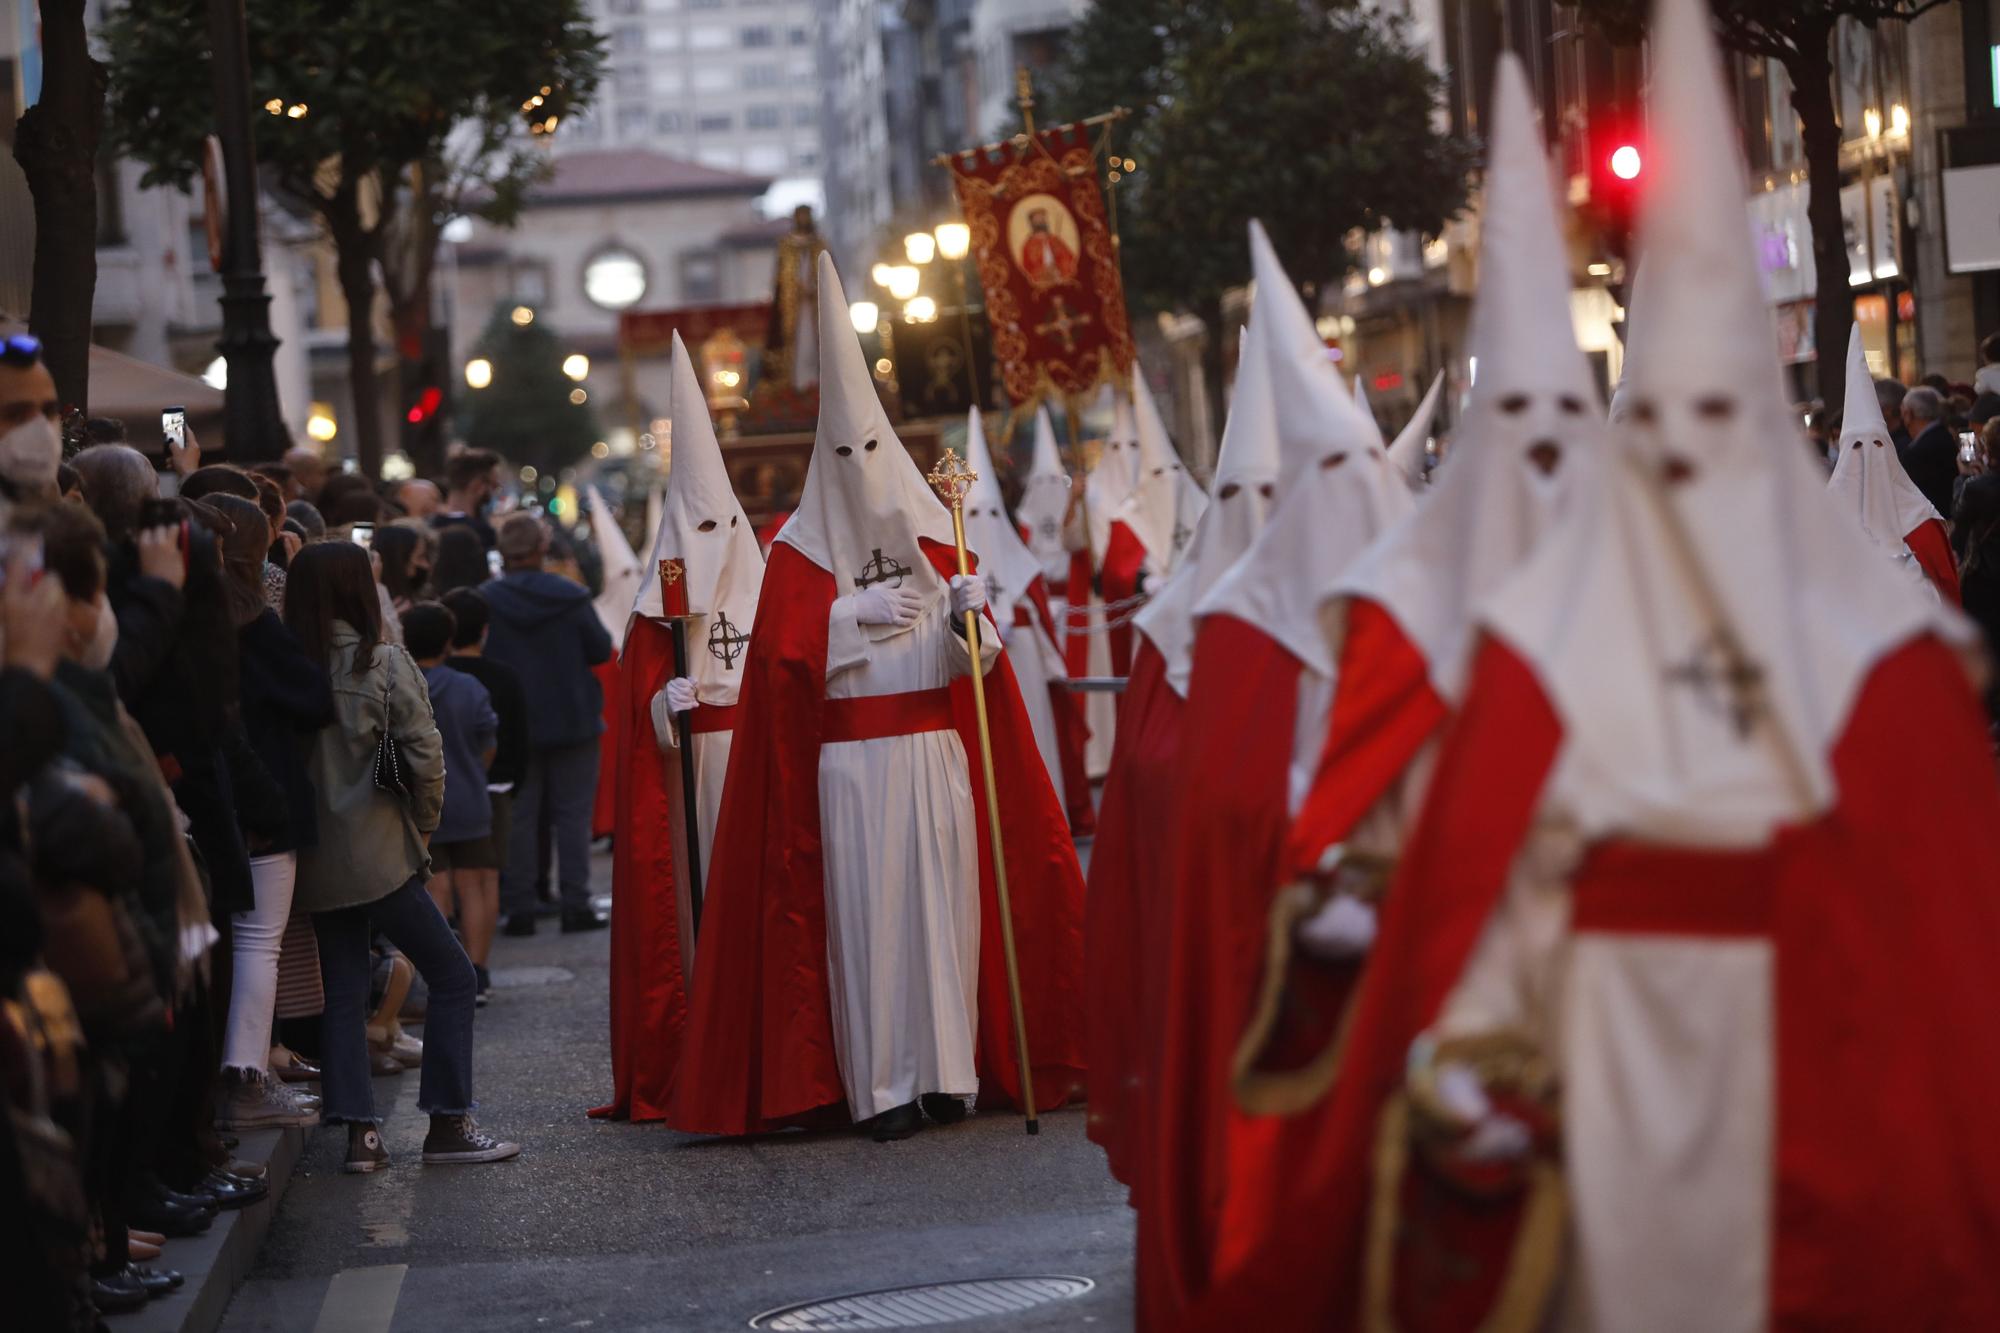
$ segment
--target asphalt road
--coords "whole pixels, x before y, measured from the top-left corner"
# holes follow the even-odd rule
[[[844,1133],[789,1134],[745,1142],[694,1139],[659,1127],[594,1123],[583,1112],[608,1098],[606,933],[559,936],[548,921],[534,940],[499,940],[493,965],[496,995],[476,1021],[476,1076],[482,1123],[525,1144],[523,1157],[506,1164],[443,1168],[418,1164],[426,1120],[415,1108],[417,1074],[376,1080],[394,1169],[371,1177],[339,1174],[345,1133],[327,1128],[314,1135],[254,1270],[225,1315],[223,1333],[442,1333],[511,1329],[741,1330],[755,1314],[804,1300],[909,1284],[1026,1274],[1077,1274],[1098,1284],[1088,1294],[1026,1312],[950,1324],[954,1329],[1130,1327],[1132,1217],[1075,1109],[1044,1117],[1040,1137],[1026,1138],[1016,1118],[987,1116],[883,1146]],[[609,888],[608,858],[595,863],[599,891]]]

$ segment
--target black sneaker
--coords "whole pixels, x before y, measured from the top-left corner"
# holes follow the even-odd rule
[[[968,1114],[967,1103],[962,1097],[941,1093],[925,1093],[919,1099],[922,1112],[928,1119],[941,1126],[957,1124],[965,1120]]]
[[[572,933],[592,931],[606,928],[609,923],[607,918],[592,909],[574,909],[564,911],[561,918],[560,933]]]
[[[522,1151],[519,1144],[499,1140],[478,1128],[472,1116],[468,1115],[435,1115],[431,1117],[430,1128],[424,1143],[422,1160],[426,1164],[466,1164],[504,1161],[516,1156]]]
[[[502,928],[501,934],[510,937],[530,937],[536,934],[536,915],[532,912],[517,912],[509,915]]]
[[[856,1125],[857,1130],[879,1143],[908,1139],[923,1128],[923,1118],[917,1102],[911,1102],[882,1113]]]
[[[349,1137],[347,1157],[341,1169],[346,1173],[371,1173],[388,1168],[391,1162],[378,1128],[372,1125],[352,1127]],[[355,1128],[361,1132],[352,1132]]]
[[[485,1007],[489,1001],[491,989],[491,979],[488,969],[482,965],[475,964],[476,988],[475,1002],[477,1007]]]

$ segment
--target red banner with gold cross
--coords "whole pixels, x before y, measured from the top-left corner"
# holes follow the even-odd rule
[[[1098,180],[1096,149],[1089,126],[1075,123],[1041,129],[1032,142],[1024,137],[946,155],[967,225],[984,295],[993,348],[1008,393],[1017,407],[1029,407],[1046,395],[1077,402],[1106,381],[1122,381],[1132,365],[1134,352],[1116,256]]]

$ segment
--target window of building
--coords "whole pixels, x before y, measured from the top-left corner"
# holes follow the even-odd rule
[[[654,94],[661,97],[676,97],[685,91],[686,79],[680,68],[657,67],[652,71],[651,89]]]
[[[608,7],[608,12],[614,15],[633,15],[639,13],[641,9],[641,0],[609,0]]]
[[[612,49],[617,52],[639,52],[645,49],[645,36],[644,29],[635,24],[625,24],[612,29]]]
[[[775,129],[781,125],[781,109],[774,105],[751,105],[744,110],[744,125],[746,129]]]
[[[785,171],[788,163],[788,156],[784,148],[776,145],[766,144],[752,146],[745,151],[743,161],[745,171],[765,175],[776,175]]]
[[[728,48],[731,43],[731,33],[728,28],[714,25],[701,25],[692,29],[690,35],[690,47],[696,50],[718,50]]]
[[[709,113],[698,116],[696,124],[698,132],[713,133],[730,131],[734,126],[733,116],[727,113]]]
[[[656,133],[664,135],[683,133],[686,127],[686,118],[682,110],[661,110],[655,114],[654,127]]]
[[[740,31],[741,45],[747,48],[761,48],[775,45],[775,32],[770,26],[764,25],[743,27]]]
[[[683,35],[680,27],[672,25],[657,25],[648,30],[648,44],[650,49],[657,52],[676,51],[681,48]]]
[[[712,251],[684,252],[679,259],[681,298],[683,302],[714,302],[720,298],[721,265],[718,255]]]
[[[811,36],[809,28],[802,26],[793,26],[787,29],[787,42],[793,46],[804,46],[810,44]]]
[[[725,7],[727,0],[690,0],[690,7],[699,10],[713,10]]]
[[[781,83],[781,72],[776,64],[753,64],[743,67],[741,74],[743,87],[750,89],[765,89],[778,87]]]
[[[724,66],[714,65],[704,65],[695,69],[693,75],[693,86],[699,92],[718,92],[730,89],[735,85],[735,78],[731,70]]]
[[[818,108],[815,104],[807,103],[793,104],[792,111],[792,123],[797,126],[812,126],[818,122]]]
[[[723,147],[706,147],[697,151],[696,158],[701,164],[723,170],[736,170],[739,165],[739,155],[734,149]]]
[[[531,260],[515,260],[510,263],[510,302],[545,310],[551,303],[550,271],[547,262]]]
[[[804,149],[797,153],[795,159],[798,167],[803,170],[815,168],[818,164],[819,156],[816,150],[810,149]]]
[[[642,136],[647,132],[651,119],[649,110],[644,104],[628,104],[617,107],[615,125],[618,138],[624,139]]]
[[[622,95],[641,95],[647,91],[648,83],[646,70],[640,65],[622,65],[613,68],[611,81],[614,91]]]

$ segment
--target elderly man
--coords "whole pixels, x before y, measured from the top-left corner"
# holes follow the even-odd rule
[[[443,508],[444,498],[435,482],[420,478],[414,478],[399,484],[392,497],[410,519],[428,520]]]
[[[1908,391],[1901,403],[1902,419],[1910,438],[1909,444],[1899,452],[1906,472],[1941,516],[1952,514],[1957,448],[1956,441],[1946,422],[1943,398],[1934,388],[1920,386]]]
[[[542,809],[546,808],[556,855],[564,932],[601,928],[606,923],[590,905],[588,853],[598,773],[603,704],[601,688],[591,668],[610,659],[613,646],[584,586],[544,570],[550,536],[538,517],[520,512],[504,521],[497,540],[506,573],[480,588],[492,612],[485,656],[513,669],[529,703],[529,750],[513,797],[516,811],[499,888],[507,935],[534,934],[533,897]]]

